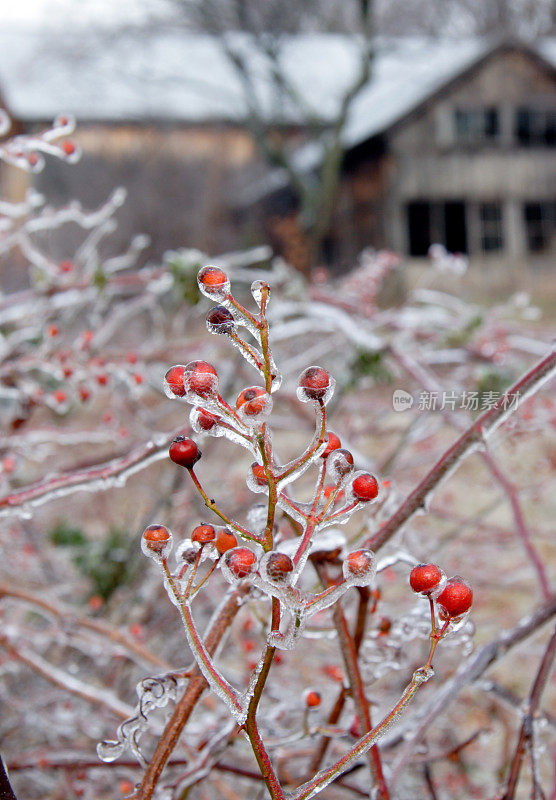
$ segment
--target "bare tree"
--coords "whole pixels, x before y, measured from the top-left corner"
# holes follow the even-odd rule
[[[249,0],[173,0],[188,24],[217,36],[242,88],[248,111],[247,124],[267,165],[284,170],[298,204],[300,222],[308,251],[308,263],[315,263],[329,228],[336,198],[344,149],[343,135],[350,110],[355,99],[370,80],[373,52],[374,0],[353,0],[340,6],[335,0],[269,0],[262,4]],[[287,47],[292,35],[302,32],[328,31],[357,32],[352,44],[357,50],[357,66],[340,99],[333,119],[311,104],[311,99],[296,84],[287,65]],[[316,158],[310,163],[301,159],[288,134],[293,125],[304,143],[315,145]],[[260,92],[261,74],[267,88],[264,99]]]

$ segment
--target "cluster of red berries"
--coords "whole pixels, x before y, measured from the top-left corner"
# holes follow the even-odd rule
[[[453,576],[444,583],[444,576],[440,568],[436,564],[429,563],[417,565],[410,573],[410,585],[414,591],[425,596],[433,597],[439,607],[441,617],[445,619],[460,617],[470,609],[473,601],[473,591],[467,582],[459,576]]]

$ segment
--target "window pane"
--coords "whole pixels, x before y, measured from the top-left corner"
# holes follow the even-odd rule
[[[493,252],[500,251],[503,246],[502,217],[502,211],[500,203],[482,203],[479,207],[479,213],[481,233],[481,245],[483,252]]]

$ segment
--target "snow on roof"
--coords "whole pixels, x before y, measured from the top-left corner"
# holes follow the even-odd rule
[[[73,113],[79,121],[203,122],[220,120],[242,122],[249,116],[249,104],[241,84],[218,38],[176,29],[95,29],[66,31],[4,26],[0,31],[0,94],[10,112],[23,122],[48,121],[60,113]],[[385,130],[490,51],[494,45],[481,39],[438,39],[415,37],[376,40],[372,80],[362,91],[351,106],[344,134],[345,145],[349,147]],[[344,90],[353,82],[360,62],[360,41],[357,37],[331,34],[305,35],[284,39],[280,58],[293,94],[297,95],[303,110],[274,96],[267,64],[246,36],[231,34],[228,41],[247,57],[253,77],[253,91],[268,120],[304,122],[312,116],[323,123],[335,119]],[[310,144],[299,151],[299,163],[311,169],[320,156],[318,147]],[[539,43],[538,53],[556,66],[556,39]]]

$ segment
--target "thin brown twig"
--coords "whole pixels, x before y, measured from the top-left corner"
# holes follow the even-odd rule
[[[548,355],[536,364],[513,384],[492,406],[481,414],[459,437],[456,441],[442,456],[401,504],[395,512],[364,545],[376,551],[381,547],[412,518],[415,513],[424,509],[430,496],[443,479],[479,444],[510,414],[515,412],[521,403],[535,392],[548,380],[552,377],[556,366],[556,350],[552,350]]]
[[[531,744],[534,737],[533,725],[535,716],[544,690],[550,676],[556,655],[556,627],[555,627],[542,658],[530,691],[526,710],[523,719],[516,747],[510,768],[505,791],[500,800],[513,800],[519,779],[523,758],[527,747]],[[533,781],[537,776],[533,775]]]
[[[123,455],[94,466],[65,473],[32,484],[0,498],[0,517],[15,513],[22,507],[31,508],[85,489],[96,483],[101,488],[111,488],[117,478],[119,487],[129,477],[165,457],[168,446],[183,429],[181,428],[169,434],[163,434]]]
[[[182,731],[190,717],[197,703],[208,684],[196,666],[184,694],[176,704],[174,711],[167,723],[138,789],[131,800],[150,800],[153,794],[160,776],[172,753]],[[241,607],[244,597],[250,591],[250,586],[242,586],[233,591],[225,600],[207,633],[205,641],[205,647],[208,653],[212,656],[223,638],[229,630],[232,622]]]
[[[547,601],[553,595],[544,564],[531,539],[530,533],[526,524],[516,487],[501,470],[487,447],[481,454],[483,460],[487,465],[498,483],[506,494],[512,510],[516,529],[531,564],[536,572],[543,598]]]
[[[481,677],[489,667],[514,647],[535,632],[556,614],[556,598],[553,598],[536,610],[533,614],[525,616],[516,626],[503,632],[495,639],[486,644],[470,657],[463,662],[451,679],[440,688],[435,697],[430,699],[425,712],[420,719],[418,724],[406,740],[403,748],[394,765],[390,778],[390,788],[392,789],[400,775],[402,769],[415,751],[416,742],[421,739],[430,725],[440,717],[463,689]]]
[[[65,626],[86,628],[107,639],[120,645],[144,660],[155,666],[166,670],[170,670],[170,665],[144,645],[135,641],[117,629],[106,623],[76,615],[70,610],[46,600],[42,596],[16,588],[4,583],[0,587],[0,600],[4,597],[8,597],[22,601],[45,611],[47,615],[60,619]]]
[[[133,709],[105,690],[87,684],[55,666],[38,655],[26,649],[17,646],[4,635],[0,635],[0,644],[11,656],[32,669],[52,684],[91,703],[104,708],[124,720],[133,715]]]

